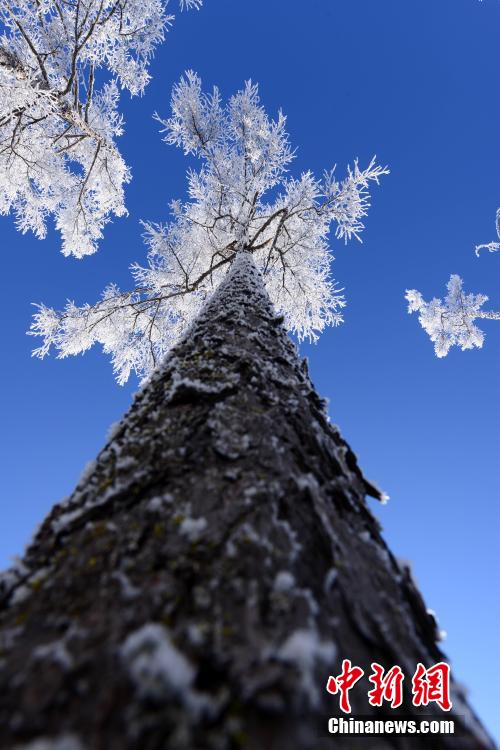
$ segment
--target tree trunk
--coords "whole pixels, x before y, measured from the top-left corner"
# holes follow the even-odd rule
[[[354,750],[359,747],[485,749],[494,746],[453,682],[454,709],[447,715],[431,703],[423,712],[427,718],[454,719],[463,736],[379,737],[375,741],[341,735],[328,739],[328,716],[340,715],[338,697],[325,692],[328,675],[338,675],[344,658],[366,670],[365,678],[351,690],[352,715],[375,719],[419,716],[407,687],[419,661],[428,666],[442,660],[435,624],[407,570],[397,562],[381,538],[379,526],[365,504],[365,495],[379,492],[364,480],[353,453],[328,420],[325,409],[271,305],[249,253],[241,253],[227,277],[190,330],[143,389],[95,463],[85,473],[71,498],[51,511],[21,563],[3,575],[0,591],[0,747],[36,750],[314,750],[323,746]],[[401,666],[406,676],[404,704],[398,709],[370,707],[367,696],[370,662]]]

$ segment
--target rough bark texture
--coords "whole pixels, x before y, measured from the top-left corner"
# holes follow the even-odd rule
[[[328,675],[338,675],[343,657],[370,671],[370,662],[402,666],[408,684],[418,661],[428,666],[441,660],[435,624],[406,570],[397,563],[380,536],[379,526],[365,505],[365,493],[378,494],[360,474],[354,455],[327,418],[324,407],[268,299],[250,256],[242,252],[224,283],[183,340],[141,392],[93,466],[88,469],[70,500],[52,509],[21,563],[3,575],[0,592],[0,747],[39,750],[310,750],[318,748],[448,748],[469,750],[494,747],[454,684],[452,716],[430,706],[423,713],[454,720],[465,727],[462,738],[433,735],[369,739],[339,736],[325,740],[328,716],[339,715],[338,698],[325,692]],[[368,706],[368,682],[359,682],[351,692],[353,715],[394,718],[400,713],[418,715],[407,697],[399,711]]]

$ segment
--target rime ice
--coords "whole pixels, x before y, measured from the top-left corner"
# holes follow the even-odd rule
[[[316,339],[326,326],[342,323],[343,294],[331,277],[327,236],[333,224],[338,239],[360,238],[370,203],[369,186],[389,171],[372,161],[362,171],[356,160],[343,180],[337,180],[333,169],[319,180],[309,171],[294,178],[287,173],[293,157],[282,112],[272,121],[260,105],[257,86],[249,82],[224,105],[216,87],[210,95],[202,91],[200,78],[189,71],[173,89],[171,118],[161,121],[167,143],[179,146],[202,161],[201,169],[188,171],[188,202],[172,201],[170,222],[162,225],[145,224],[149,251],[147,268],[136,264],[133,269],[137,287],[124,293],[111,283],[104,291],[100,301],[78,307],[71,301],[60,314],[41,304],[30,331],[44,340],[34,353],[43,358],[53,345],[60,357],[78,354],[99,342],[111,356],[118,382],[124,383],[132,371],[145,378],[191,324],[221,281],[240,250],[251,252],[280,320],[300,338]]]
[[[166,4],[159,0],[78,0],[71,2],[20,0],[16,3],[0,2],[0,19],[3,33],[0,37],[0,214],[14,213],[17,228],[22,232],[31,231],[39,238],[45,238],[47,217],[53,216],[62,239],[62,254],[81,257],[95,252],[104,227],[112,217],[126,214],[123,187],[132,177],[114,141],[123,133],[123,121],[118,109],[119,89],[126,89],[133,95],[142,93],[149,80],[148,66],[156,48],[174,18],[165,11]],[[202,0],[181,0],[181,7],[199,7]],[[106,73],[104,83],[100,83],[103,69]]]
[[[489,300],[487,296],[480,294],[465,294],[462,285],[462,279],[457,275],[452,275],[447,285],[448,293],[444,300],[434,298],[429,302],[425,302],[420,292],[416,290],[407,290],[406,295],[409,313],[418,312],[420,324],[428,334],[434,345],[436,356],[441,358],[447,355],[451,347],[455,345],[464,350],[476,347],[481,349],[484,339],[484,333],[473,323],[477,319],[500,319],[500,313],[481,310],[483,304]]]

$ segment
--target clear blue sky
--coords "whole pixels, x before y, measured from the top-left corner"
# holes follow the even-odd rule
[[[135,177],[126,194],[130,215],[108,227],[99,254],[81,261],[63,259],[54,230],[44,243],[15,233],[11,219],[1,218],[3,365],[1,373],[2,463],[0,567],[21,550],[53,502],[70,493],[84,464],[102,447],[108,427],[125,412],[137,383],[118,388],[105,357],[97,350],[77,359],[39,361],[29,358],[33,341],[25,336],[34,300],[61,307],[68,296],[79,302],[92,301],[108,281],[129,284],[128,264],[144,258],[139,219],[165,220],[168,200],[184,195],[186,161],[180,152],[161,143],[152,112],[167,113],[171,85],[187,67],[195,69],[209,86],[217,84],[229,95],[247,78],[260,82],[263,102],[271,113],[284,109],[293,143],[299,148],[294,168],[321,171],[337,162],[340,170],[357,155],[364,164],[374,152],[393,170],[376,193],[363,245],[334,245],[334,274],[345,288],[349,303],[344,326],[326,333],[316,347],[304,346],[319,393],[329,398],[331,415],[355,450],[368,477],[378,482],[392,496],[389,505],[375,508],[394,553],[411,561],[429,607],[435,610],[448,636],[445,646],[456,678],[468,686],[473,704],[491,732],[500,738],[498,623],[500,619],[499,573],[500,323],[485,322],[487,336],[483,351],[453,352],[444,360],[436,359],[426,334],[406,312],[403,290],[416,286],[426,297],[441,296],[450,273],[462,274],[469,290],[489,294],[492,308],[500,309],[500,255],[473,256],[474,243],[493,239],[495,209],[500,202],[499,72],[500,10],[499,0],[377,0],[208,0],[200,13],[182,14],[154,62],[152,83],[142,99],[123,102],[128,128],[120,143]]]

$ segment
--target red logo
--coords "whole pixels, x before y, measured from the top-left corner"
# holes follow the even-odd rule
[[[399,666],[395,665],[385,674],[382,666],[377,663],[371,663],[372,673],[368,680],[373,683],[375,687],[368,693],[369,700],[369,704],[373,706],[381,706],[384,700],[390,702],[393,709],[399,707],[403,701],[403,695],[402,686],[404,678],[404,674]]]
[[[423,664],[419,663],[412,680],[413,696],[413,706],[426,706],[431,702],[435,702],[445,711],[449,711],[452,707],[452,703],[450,699],[450,667],[443,662],[439,662],[430,668],[426,670]]]
[[[445,662],[440,662],[426,669],[422,663],[418,663],[417,668],[412,678],[412,702],[415,707],[425,706],[434,701],[443,711],[451,711],[452,705],[450,698],[450,667]],[[373,662],[371,666],[371,673],[368,680],[375,686],[368,692],[369,705],[374,706],[382,706],[384,701],[390,703],[390,708],[395,709],[403,704],[403,682],[405,677],[400,666],[395,665],[386,672],[380,664]],[[364,675],[364,670],[357,666],[353,666],[348,658],[342,661],[342,672],[337,677],[329,676],[326,687],[327,692],[333,695],[340,694],[340,708],[344,713],[351,714],[351,707],[349,699],[349,692]]]
[[[331,694],[340,693],[340,708],[345,713],[351,713],[351,708],[349,700],[349,692],[356,683],[364,674],[364,670],[356,666],[352,667],[350,660],[344,658],[342,673],[336,677],[330,676],[327,683],[326,690]]]

